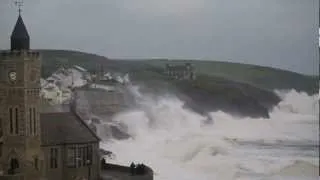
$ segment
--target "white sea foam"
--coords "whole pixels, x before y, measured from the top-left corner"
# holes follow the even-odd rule
[[[127,125],[131,139],[119,141],[115,140],[107,140],[102,143],[102,147],[115,153],[116,157],[115,162],[127,165],[132,162],[142,162],[154,168],[156,180],[207,180],[222,179],[226,180],[241,179],[304,179],[318,179],[315,169],[319,167],[319,154],[315,143],[319,142],[319,105],[317,96],[309,96],[304,93],[299,93],[293,90],[288,92],[277,92],[283,100],[270,113],[270,119],[238,118],[224,112],[220,111],[210,113],[214,122],[211,126],[203,122],[207,118],[183,108],[183,102],[172,96],[166,96],[159,98],[154,98],[140,94],[138,88],[134,87],[132,92],[136,94],[140,107],[134,110],[116,115],[113,120]]]

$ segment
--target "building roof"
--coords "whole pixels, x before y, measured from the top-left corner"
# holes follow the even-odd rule
[[[30,40],[28,32],[26,27],[21,16],[22,15],[19,15],[16,23],[12,33],[11,36],[11,50],[29,50],[30,46]]]
[[[174,66],[168,66],[167,69],[177,71],[183,71],[187,70],[187,67],[183,65],[178,65]]]
[[[76,144],[94,142],[99,142],[100,140],[98,136],[88,126],[78,115],[72,112],[53,112],[49,113],[44,113],[40,114],[41,122],[41,136],[42,146],[58,145],[65,144]]]

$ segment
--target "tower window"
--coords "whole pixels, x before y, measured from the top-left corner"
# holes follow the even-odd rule
[[[57,168],[58,168],[58,149],[56,148],[51,148],[50,151],[50,168],[54,169]]]
[[[36,156],[34,159],[34,165],[35,169],[39,170],[39,166],[38,159]]]
[[[17,159],[13,158],[12,160],[11,158],[10,165],[9,169],[10,167],[8,174],[15,174],[18,172],[15,170],[19,168],[19,161]]]
[[[3,148],[3,144],[1,142],[0,145],[0,156],[1,158],[3,149],[1,148]]]
[[[10,120],[10,133],[13,134],[13,109],[11,108],[9,108],[9,114],[10,118],[9,116]]]
[[[32,108],[29,108],[29,132],[31,136],[33,134],[32,127]]]
[[[15,133],[18,134],[19,134],[19,115],[18,108],[15,108]]]
[[[2,120],[0,117],[0,137],[4,136],[3,135],[3,131]]]
[[[33,132],[35,136],[36,134],[36,111],[34,107],[33,110],[33,128],[34,132]]]

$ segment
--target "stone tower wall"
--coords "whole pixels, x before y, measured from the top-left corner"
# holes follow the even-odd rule
[[[43,163],[43,159],[40,146],[41,146],[40,115],[39,113],[40,101],[39,93],[40,89],[40,78],[41,60],[39,52],[25,51],[5,51],[0,54],[0,114],[1,124],[0,124],[2,135],[0,143],[1,152],[0,163],[2,166],[2,173],[7,175],[14,174],[19,174],[24,176],[25,180],[38,179],[41,175],[41,166]],[[12,159],[17,160],[18,167],[12,170]],[[16,77],[9,76],[12,72],[16,72]]]

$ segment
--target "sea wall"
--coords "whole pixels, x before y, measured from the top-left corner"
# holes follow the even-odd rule
[[[101,168],[101,172],[104,173],[108,174],[109,171],[111,173],[109,174],[114,174],[116,172],[119,174],[124,174],[122,175],[117,175],[118,179],[121,180],[153,180],[153,171],[150,167],[146,166],[144,166],[144,171],[143,173],[139,173],[132,175],[131,173],[131,169],[130,167],[113,164],[107,163],[102,163]],[[122,177],[124,178],[121,178]]]
[[[77,90],[77,109],[81,112],[92,114],[99,116],[111,116],[118,112],[125,110],[127,107],[128,102],[126,100],[126,94],[122,92],[118,92],[114,91],[110,92],[105,90],[97,89],[95,89],[91,88],[93,89]]]

